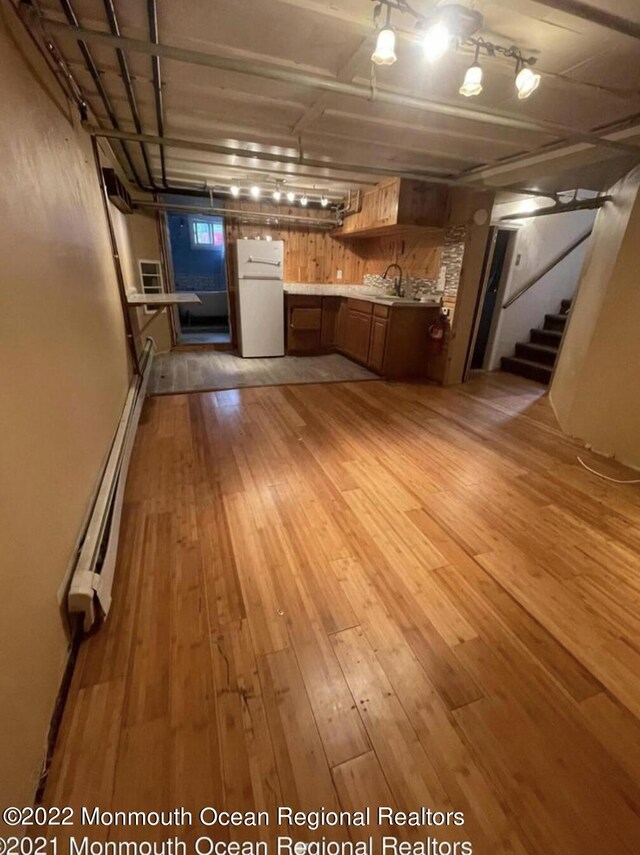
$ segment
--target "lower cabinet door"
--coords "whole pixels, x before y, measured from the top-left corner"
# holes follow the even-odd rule
[[[369,348],[369,343],[371,332],[371,316],[352,310],[348,310],[346,322],[346,339],[344,349],[347,354],[357,360],[365,364],[368,362]]]
[[[368,360],[368,366],[374,371],[378,373],[382,373],[384,368],[384,360],[387,332],[388,320],[374,317],[372,321]]]

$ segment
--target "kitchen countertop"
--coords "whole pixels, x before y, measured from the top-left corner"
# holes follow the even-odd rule
[[[383,297],[378,293],[364,285],[356,284],[328,285],[297,283],[284,283],[284,290],[286,294],[315,296],[328,296],[353,298],[388,306],[390,305],[411,306],[429,308],[439,307],[441,303],[441,296],[429,297],[422,301],[408,300],[401,298],[395,301]]]

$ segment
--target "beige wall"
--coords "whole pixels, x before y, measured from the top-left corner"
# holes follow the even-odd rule
[[[624,463],[640,468],[640,301],[638,249],[640,245],[640,166],[610,190],[614,198],[598,214],[558,364],[550,391],[550,397],[562,428],[598,451],[614,457]]]
[[[109,242],[88,138],[78,127],[55,82],[3,3],[0,17],[0,162],[3,166],[0,187],[0,415],[2,441],[0,455],[0,805],[30,803],[38,777],[50,718],[67,656],[68,639],[60,607],[74,550],[121,412],[129,379],[127,348]]]

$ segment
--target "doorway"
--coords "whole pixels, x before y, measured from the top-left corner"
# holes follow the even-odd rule
[[[175,315],[177,343],[181,345],[215,345],[228,344],[231,340],[226,262],[226,248],[224,222],[223,217],[208,215],[204,209],[202,214],[194,213],[167,212],[167,224],[174,288],[176,292],[193,292],[200,298],[200,304],[180,306]]]
[[[486,285],[477,328],[477,332],[473,354],[470,366],[472,370],[484,368],[494,316],[497,306],[500,289],[513,230],[496,228],[490,240],[490,245],[493,249],[486,278]]]

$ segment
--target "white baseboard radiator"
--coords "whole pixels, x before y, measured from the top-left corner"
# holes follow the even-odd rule
[[[67,605],[70,615],[81,615],[85,632],[90,631],[99,615],[106,616],[110,608],[119,538],[120,524],[127,474],[141,410],[144,402],[154,351],[154,342],[148,338],[140,360],[141,374],[133,376],[127,395],[125,403],[85,532],[80,546],[67,597]]]

